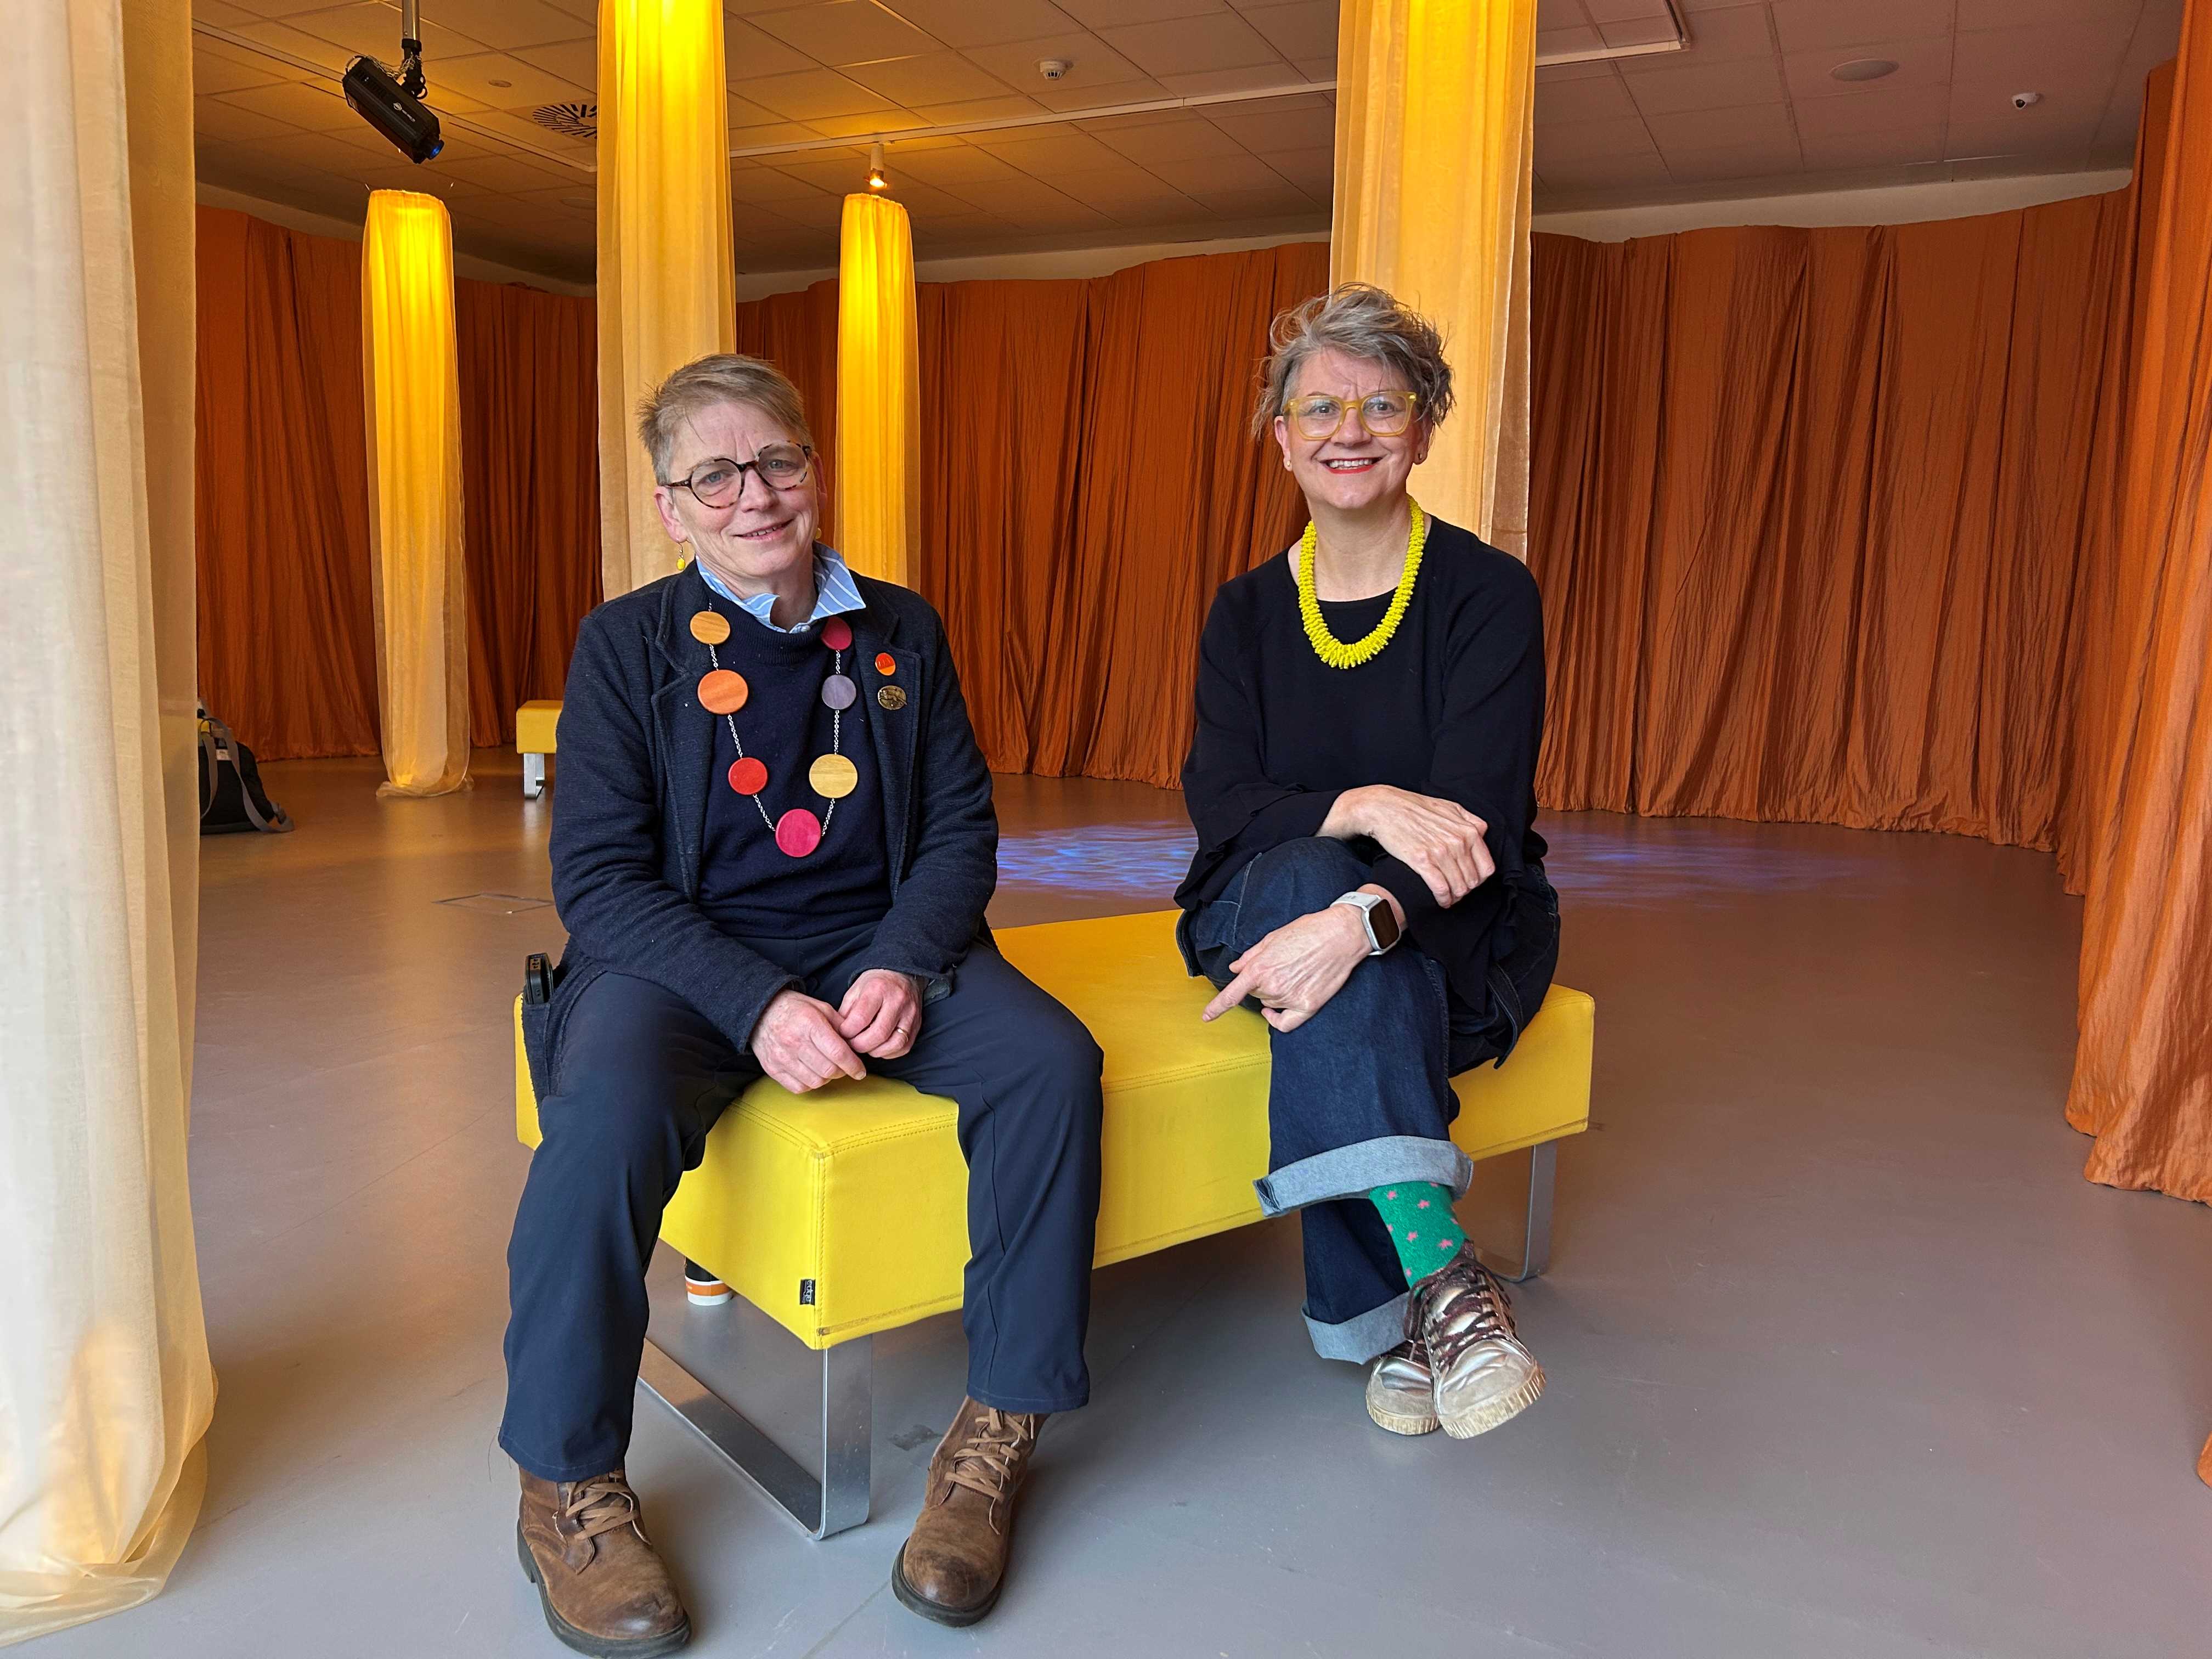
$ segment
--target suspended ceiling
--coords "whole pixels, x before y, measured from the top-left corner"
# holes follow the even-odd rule
[[[1336,0],[731,0],[726,19],[731,144],[737,152],[887,134],[894,191],[912,210],[920,258],[1316,231],[1328,227],[1334,110],[1328,92],[899,139],[901,132],[1328,82],[1335,76]],[[1539,0],[1536,168],[1540,211],[2127,166],[2146,74],[2175,50],[2182,0],[1678,0],[1686,45],[1656,52],[1677,32],[1667,0]],[[193,0],[200,177],[210,184],[357,223],[368,188],[429,189],[447,199],[463,251],[550,276],[589,282],[593,256],[592,143],[547,131],[532,114],[546,105],[593,101],[595,0],[421,0],[430,102],[446,118],[446,153],[421,168],[406,162],[341,102],[335,79],[355,53],[394,59],[399,13],[382,0]],[[866,171],[866,143],[732,160],[738,264],[750,272],[833,265],[841,199]],[[1878,80],[1837,80],[1836,68],[1870,59],[1897,65]],[[1055,82],[1036,69],[1048,57],[1073,65]]]

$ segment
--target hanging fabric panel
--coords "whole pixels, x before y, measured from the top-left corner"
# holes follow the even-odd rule
[[[913,247],[906,208],[882,197],[854,193],[844,200],[841,239],[836,406],[845,416],[836,426],[836,521],[840,551],[857,572],[902,585],[912,585],[921,531],[921,416]]]

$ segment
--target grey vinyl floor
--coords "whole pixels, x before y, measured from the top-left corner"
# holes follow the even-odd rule
[[[2191,1468],[2212,1418],[2212,1218],[2199,1206],[2085,1184],[2082,1140],[2063,1125],[2078,915],[2044,856],[1938,836],[1583,815],[1549,822],[1568,921],[1561,975],[1600,1001],[1594,1126],[1560,1151],[1555,1265],[1518,1303],[1550,1392],[1522,1419],[1473,1443],[1395,1440],[1365,1421],[1357,1371],[1313,1358],[1301,1333],[1295,1228],[1265,1224],[1103,1272],[1091,1344],[1095,1403],[1049,1425],[1000,1609],[968,1633],[927,1626],[894,1603],[886,1575],[963,1373],[957,1324],[947,1316],[877,1339],[873,1520],[814,1545],[648,1401],[629,1466],[690,1601],[701,1655],[1499,1656],[2112,1656],[2212,1653],[2212,1499]],[[558,1653],[514,1557],[514,1473],[497,1450],[506,1235],[527,1157],[513,1136],[508,1008],[524,952],[558,944],[554,911],[468,895],[544,898],[550,804],[520,800],[513,756],[484,751],[474,793],[436,801],[377,801],[373,762],[301,763],[267,769],[299,832],[206,842],[193,1181],[208,1321],[221,1389],[203,1522],[167,1591],[144,1608],[36,1644],[41,1656],[546,1656]],[[1188,846],[1177,797],[1133,786],[1006,778],[1000,925],[1161,906]],[[688,1310],[660,1262],[657,1322],[713,1319],[741,1403],[788,1432],[808,1379],[804,1351],[753,1315]],[[1507,1243],[1517,1167],[1485,1169],[1464,1215]]]

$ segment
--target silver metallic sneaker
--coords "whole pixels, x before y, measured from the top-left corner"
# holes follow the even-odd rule
[[[1407,1340],[1380,1355],[1374,1363],[1366,1387],[1366,1407],[1370,1419],[1381,1428],[1400,1435],[1418,1436],[1434,1431],[1440,1425],[1435,1402],[1432,1374],[1424,1351],[1417,1341]]]
[[[1455,1438],[1469,1438],[1500,1425],[1534,1403],[1544,1389],[1545,1377],[1540,1364],[1517,1338],[1504,1286],[1477,1260],[1472,1243],[1465,1243],[1452,1261],[1419,1283],[1407,1304],[1407,1335],[1425,1350],[1432,1372],[1435,1413],[1446,1433]]]

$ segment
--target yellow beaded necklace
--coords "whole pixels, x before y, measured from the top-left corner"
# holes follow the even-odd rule
[[[1302,538],[1297,576],[1300,611],[1307,637],[1316,654],[1326,665],[1337,669],[1352,669],[1370,661],[1388,646],[1407,611],[1425,549],[1427,517],[1410,497],[1411,526],[1403,571],[1387,612],[1376,627],[1361,640],[1346,644],[1332,635],[1321,611],[1315,576],[1317,542],[1316,526],[1310,520]]]

